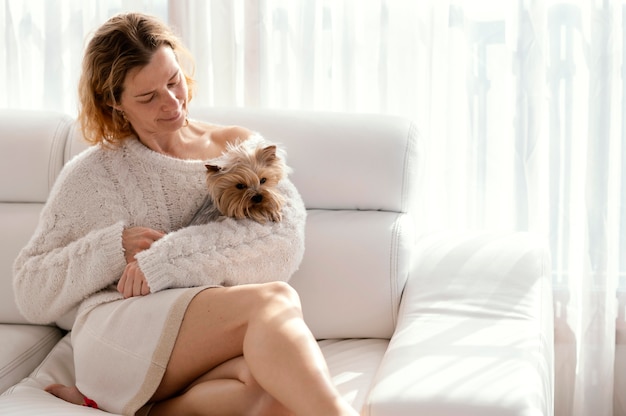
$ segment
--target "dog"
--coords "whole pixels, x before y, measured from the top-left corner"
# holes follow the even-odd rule
[[[283,158],[279,156],[277,146],[273,144],[264,144],[260,143],[253,147],[245,143],[229,144],[224,154],[213,163],[205,165],[207,170],[206,181],[208,192],[204,202],[194,216],[189,225],[205,224],[212,221],[216,221],[229,217],[236,219],[248,218],[263,224],[269,221],[278,223],[282,218],[281,210],[285,199],[276,188],[277,184],[288,174],[288,169],[284,162]]]

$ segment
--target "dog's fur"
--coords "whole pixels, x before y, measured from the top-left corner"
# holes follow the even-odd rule
[[[207,181],[208,195],[189,225],[202,224],[217,220],[221,217],[231,217],[237,219],[249,218],[263,224],[268,221],[279,222],[281,218],[281,209],[284,201],[282,195],[277,191],[276,186],[287,174],[287,168],[283,160],[277,153],[277,145],[260,144],[252,149],[244,143],[235,145],[229,145],[225,153],[213,164],[207,164]]]

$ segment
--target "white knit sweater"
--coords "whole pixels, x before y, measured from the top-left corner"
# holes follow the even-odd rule
[[[279,185],[286,198],[282,222],[262,224],[249,220],[228,219],[203,225],[185,227],[201,204],[206,192],[204,162],[175,159],[150,150],[134,138],[130,138],[119,149],[104,149],[96,145],[76,157],[65,166],[53,188],[34,235],[14,262],[14,288],[17,305],[24,316],[33,322],[44,324],[56,322],[65,327],[70,327],[78,310],[100,303],[122,298],[115,286],[126,265],[122,244],[122,232],[125,227],[144,226],[169,233],[136,257],[153,293],[164,289],[208,285],[232,285],[279,280],[287,281],[298,268],[304,252],[304,232],[306,212],[301,198],[291,181],[283,180]]]

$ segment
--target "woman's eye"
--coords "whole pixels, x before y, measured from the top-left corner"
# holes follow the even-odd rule
[[[242,183],[238,183],[236,186],[237,189],[242,190],[246,188],[246,186]]]

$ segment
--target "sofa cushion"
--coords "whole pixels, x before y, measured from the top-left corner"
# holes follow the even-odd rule
[[[364,415],[384,415],[411,416],[417,414],[447,416],[553,415],[553,373],[554,369],[550,253],[542,238],[526,233],[471,233],[460,235],[443,233],[422,238],[417,250],[420,254],[405,288],[398,324],[374,384]]]
[[[342,396],[356,409],[361,409],[364,405],[388,345],[389,341],[385,339],[343,339],[339,340],[324,340],[319,343],[329,368],[334,385]]]
[[[62,336],[61,331],[57,328],[44,326],[26,325],[0,324],[0,339],[3,341],[0,344],[0,392],[4,391],[27,376],[36,368]]]
[[[73,121],[69,116],[54,112],[18,110],[3,110],[0,114],[0,154],[11,156],[4,157],[0,166],[0,203],[9,202],[36,202],[41,203],[46,201],[51,188],[64,163],[64,153],[68,132]]]
[[[408,275],[413,245],[413,225],[408,215],[390,212],[368,211],[343,211],[309,210],[305,239],[306,252],[299,270],[295,273],[290,282],[301,296],[305,320],[317,338],[390,338],[395,328],[402,291]]]

